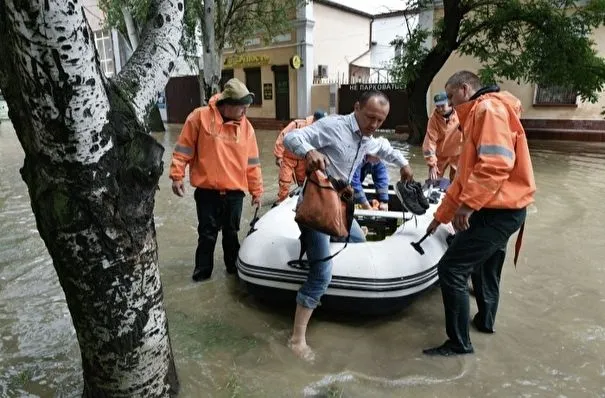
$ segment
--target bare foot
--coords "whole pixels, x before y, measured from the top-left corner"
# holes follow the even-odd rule
[[[315,358],[315,354],[311,349],[306,343],[294,343],[291,338],[288,343],[288,346],[293,352],[299,358],[308,362],[313,362]]]

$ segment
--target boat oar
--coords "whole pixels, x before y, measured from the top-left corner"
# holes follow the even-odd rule
[[[431,232],[427,232],[419,241],[415,242],[411,242],[412,247],[416,250],[419,254],[424,255],[425,252],[421,246],[421,244],[429,235],[430,237],[432,230]]]
[[[260,206],[261,205],[256,205],[256,206],[253,218],[250,223],[250,229],[247,235],[249,235],[256,230],[254,227],[257,221],[259,220],[258,213]]]

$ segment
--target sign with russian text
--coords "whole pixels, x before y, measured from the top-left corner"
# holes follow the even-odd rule
[[[225,58],[224,66],[227,68],[242,68],[249,67],[266,65],[270,63],[270,57],[265,55],[247,55],[230,55]]]

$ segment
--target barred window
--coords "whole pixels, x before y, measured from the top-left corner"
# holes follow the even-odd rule
[[[102,70],[107,77],[112,77],[115,73],[114,58],[113,51],[113,47],[111,37],[109,30],[102,30],[94,32],[95,41],[95,45],[97,49],[99,55],[99,59]]]
[[[554,86],[543,86],[537,85],[534,100],[534,105],[559,106],[577,106],[577,91],[570,87]]]

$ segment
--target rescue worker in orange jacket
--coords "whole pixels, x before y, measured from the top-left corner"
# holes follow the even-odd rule
[[[469,335],[469,296],[466,279],[471,275],[478,308],[478,312],[472,320],[472,325],[480,332],[493,333],[496,313],[498,305],[500,276],[505,257],[507,243],[511,235],[525,224],[526,207],[534,201],[535,185],[531,160],[525,133],[520,121],[520,101],[508,92],[500,92],[498,86],[481,87],[479,78],[471,72],[461,71],[451,76],[446,84],[446,92],[457,113],[461,123],[464,142],[458,165],[457,175],[426,231],[432,233],[441,224],[452,223],[457,233],[438,265],[438,270],[445,310],[447,341],[440,346],[424,350],[424,354],[447,356],[474,352]],[[517,242],[515,263],[520,243],[521,229]]]
[[[450,167],[449,178],[453,181],[462,144],[462,135],[460,130],[458,117],[456,113],[449,103],[447,96],[445,92],[441,92],[434,96],[434,102],[436,107],[429,120],[425,137],[423,144],[423,153],[426,163],[429,168],[429,180],[436,180],[444,176],[446,168]]]
[[[279,203],[287,197],[290,187],[295,177],[297,185],[301,186],[305,179],[306,175],[306,164],[305,160],[297,156],[285,148],[283,142],[285,135],[294,130],[305,127],[324,117],[327,114],[321,110],[317,110],[313,115],[303,119],[298,119],[294,120],[290,123],[281,131],[276,140],[274,148],[274,153],[276,161],[276,165],[280,167],[279,174],[279,184],[278,199],[275,204]]]
[[[201,281],[210,278],[213,268],[213,260],[218,231],[222,229],[222,243],[227,274],[236,274],[236,261],[239,248],[238,234],[245,191],[249,191],[252,196],[252,205],[260,206],[263,186],[258,149],[254,129],[246,117],[246,111],[253,100],[253,96],[242,82],[234,78],[226,83],[223,92],[212,97],[208,106],[197,108],[189,115],[174,148],[170,170],[173,193],[182,197],[185,193],[183,180],[185,175],[185,167],[189,165],[190,183],[196,189],[194,194],[198,219],[198,244],[195,256],[195,265],[192,280]]]

